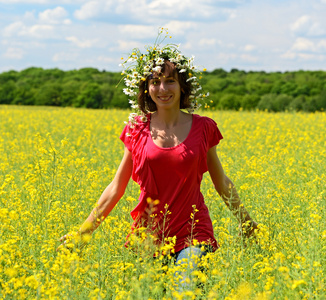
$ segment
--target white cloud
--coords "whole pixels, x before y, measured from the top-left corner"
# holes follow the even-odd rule
[[[70,20],[66,18],[68,14],[66,10],[62,7],[59,6],[53,9],[48,9],[44,11],[39,13],[39,21],[43,23],[56,24],[71,24],[71,22]]]
[[[321,68],[326,51],[326,35],[325,0],[302,0],[299,6],[295,1],[223,0],[132,0],[0,0],[1,5],[6,9],[0,12],[0,26],[2,57],[6,54],[9,62],[15,69],[34,64],[49,67],[73,68],[86,66],[103,67],[117,72],[121,56],[126,56],[135,46],[143,50],[145,45],[152,45],[157,35],[159,26],[167,27],[172,38],[164,41],[181,44],[180,49],[186,56],[195,55],[197,65],[203,65],[211,70],[221,67],[227,70],[234,68],[243,69],[285,70],[302,68],[311,69]],[[25,5],[15,5],[11,3],[25,3]],[[74,22],[77,17],[80,21]]]
[[[149,4],[147,5],[147,9],[148,13],[152,16],[161,16],[166,14],[170,17],[174,17],[180,15],[181,11],[183,14],[184,12],[189,10],[190,6],[192,9],[193,13],[199,13],[194,6],[197,2],[190,0],[178,1],[180,0],[154,0]],[[203,16],[203,17],[207,16],[206,17],[210,15],[210,10],[209,10],[202,8]],[[208,7],[204,4],[202,7],[204,6],[205,8]]]
[[[288,60],[288,59],[291,60],[295,59],[297,56],[298,55],[294,52],[288,51],[287,52],[280,55],[281,58]]]
[[[249,52],[254,51],[256,48],[257,47],[251,44],[246,44],[248,45],[245,45],[243,49],[244,51]]]
[[[8,48],[6,52],[2,55],[6,58],[11,59],[18,59],[18,60],[22,59],[24,54],[24,50],[20,48]]]
[[[7,37],[11,37],[15,35],[18,35],[25,27],[23,23],[24,22],[18,21],[13,23],[12,23],[4,28],[3,33],[4,36]]]
[[[60,52],[55,54],[54,54],[52,58],[52,61],[57,62],[67,62],[76,61],[78,56],[78,54],[77,53],[69,52]]]
[[[122,53],[129,54],[130,51],[134,48],[139,48],[140,50],[144,49],[144,44],[134,40],[118,40],[115,42],[119,45],[116,47],[110,47],[109,50],[112,51],[118,51]]]
[[[111,6],[111,2],[109,1],[104,1],[92,0],[82,5],[80,9],[75,11],[74,16],[78,19],[83,20],[95,18],[102,15],[107,12],[110,11]]]
[[[48,9],[43,11],[38,14],[38,18],[35,18],[34,12],[32,11],[25,12],[24,16],[21,21],[17,21],[10,24],[5,27],[2,34],[6,37],[11,37],[18,36],[16,37],[43,38],[47,39],[52,38],[58,36],[58,32],[54,26],[61,25],[67,25],[72,24],[70,20],[66,18],[67,12],[63,7],[57,7],[53,9]]]
[[[71,37],[66,37],[66,40],[71,42],[75,45],[81,48],[90,48],[98,41],[97,39],[87,40],[82,40],[82,41],[78,39],[78,38],[74,36],[69,36]]]
[[[0,0],[0,3],[11,4],[16,4],[14,3],[21,4],[33,4],[42,5],[46,4],[53,5],[53,0]],[[57,4],[74,4],[83,3],[87,0],[57,0],[56,3]],[[9,2],[11,3],[8,3]]]
[[[290,26],[291,31],[295,34],[300,36],[304,35],[311,36],[317,36],[324,35],[326,32],[323,26],[316,20],[314,20],[312,16],[306,15],[304,15],[299,18],[292,24]]]
[[[326,52],[326,39],[323,39],[319,41],[317,45],[318,50],[322,52]]]
[[[325,53],[326,49],[326,39],[322,39],[318,41],[315,41],[309,40],[305,38],[297,38],[291,49],[291,50],[301,52],[310,52],[321,53]]]
[[[326,29],[325,31],[324,25],[323,27],[320,23],[314,22],[316,23],[313,23],[309,30],[308,35],[313,36],[321,36],[326,34]]]
[[[35,17],[35,11],[29,11],[25,12],[25,13],[23,17],[23,20],[26,24],[26,22],[29,23],[35,22],[37,21]]]
[[[114,0],[92,0],[83,4],[80,8],[75,11],[74,16],[78,19],[82,20],[93,19],[106,19],[110,21],[117,19],[119,15],[123,18],[131,20],[137,20],[143,23],[149,23],[151,24],[173,19],[186,20],[201,19],[204,23],[213,18],[216,20],[220,18],[224,19],[234,17],[235,15],[234,9],[220,7],[224,2],[215,2],[207,0],[203,1],[191,0],[154,0],[150,1],[142,0],[133,0],[132,4],[126,0],[112,1]]]
[[[200,39],[198,45],[204,47],[209,46],[213,46],[217,44],[219,42],[214,38],[202,38],[204,39]]]
[[[311,60],[322,61],[326,60],[326,57],[324,53],[326,52],[326,39],[323,39],[315,42],[311,40],[309,40],[305,38],[297,38],[292,47],[290,50],[282,54],[281,57],[285,59],[289,59],[291,60],[299,58],[305,60]]]
[[[46,38],[46,39],[54,36],[55,34],[55,29],[53,26],[49,25],[37,25],[39,24],[26,28],[26,29],[19,34],[21,35],[28,36],[41,39]]]
[[[255,63],[258,61],[258,57],[256,56],[251,55],[247,54],[242,54],[238,57],[240,57],[240,59],[246,62]]]
[[[301,60],[315,62],[322,62],[326,61],[326,55],[320,54],[316,54],[300,53],[288,52],[284,54],[281,57],[285,59],[296,60],[296,59]]]
[[[298,19],[292,24],[291,23],[290,28],[293,32],[298,33],[302,32],[306,32],[308,31],[310,26],[311,26],[312,20],[310,16],[306,15],[302,16]]]
[[[97,60],[100,62],[109,63],[116,62],[116,60],[111,57],[105,56],[100,56],[96,58],[98,59]]]
[[[300,53],[299,52],[298,57],[303,59],[306,60],[310,60],[314,61],[315,60],[320,61],[324,61],[326,57],[324,56],[326,55],[314,54],[308,54],[304,53]]]
[[[9,4],[7,3],[10,1],[10,4],[19,3],[36,4],[45,4],[49,2],[49,0],[48,1],[46,0],[11,0],[7,1],[9,0],[0,0],[0,4],[1,3]]]
[[[197,27],[197,23],[192,21],[181,21],[173,20],[175,21],[170,21],[163,26],[164,27],[169,29],[169,33],[173,36],[174,35],[185,35],[186,32],[189,32],[189,30],[194,29]]]
[[[310,51],[312,52],[316,50],[316,48],[313,41],[312,43],[312,41],[305,38],[297,38],[293,46],[292,45],[292,50],[297,51]]]
[[[38,25],[40,24],[30,26],[26,26],[23,22],[19,21],[11,24],[4,28],[3,34],[6,37],[18,36],[23,37],[44,38],[48,38],[54,35],[54,27],[50,25]]]
[[[233,53],[225,53],[221,52],[217,54],[217,58],[219,61],[223,61],[225,63],[229,61],[229,60],[233,60],[233,61],[237,59],[237,54]]]
[[[206,0],[202,1],[194,0],[154,0],[148,5],[146,5],[147,9],[150,15],[162,17],[164,15],[168,16],[169,20],[174,17],[178,17],[182,19],[200,19],[204,22],[212,18],[218,19],[221,17],[225,18],[229,18],[234,17],[235,13],[234,9],[224,7],[226,2],[232,3],[236,5],[238,4],[238,1],[214,1]]]
[[[158,29],[156,26],[142,25],[119,25],[118,27],[121,34],[127,37],[130,37],[138,39],[138,38],[151,37],[156,37],[157,35]]]

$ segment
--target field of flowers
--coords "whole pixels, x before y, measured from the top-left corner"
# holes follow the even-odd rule
[[[237,222],[214,190],[207,173],[203,179],[202,190],[213,221],[215,234],[221,246],[220,250],[206,256],[204,272],[195,271],[195,282],[202,285],[194,285],[193,290],[181,294],[177,292],[173,277],[176,267],[172,264],[163,265],[160,259],[153,260],[145,250],[134,252],[124,247],[125,238],[129,231],[131,222],[130,211],[136,204],[139,191],[137,184],[130,182],[125,194],[112,213],[94,234],[86,247],[81,251],[56,251],[61,236],[68,232],[74,232],[89,214],[103,190],[112,180],[123,153],[123,145],[119,137],[129,112],[116,110],[94,110],[63,108],[0,106],[0,299],[196,299],[307,299],[326,299],[326,293],[326,136],[326,113],[284,113],[211,111],[201,112],[216,121],[224,137],[217,149],[221,161],[227,174],[234,182],[243,201],[253,217],[261,224],[256,240],[245,244],[239,239]]]

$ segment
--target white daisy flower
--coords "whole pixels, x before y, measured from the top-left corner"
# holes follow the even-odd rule
[[[137,91],[136,93],[133,89],[124,88],[126,89],[123,89],[123,92],[127,95],[133,97],[131,96],[136,96],[137,95]]]
[[[164,59],[160,58],[159,57],[156,61],[156,65],[162,65],[164,63]]]
[[[160,73],[161,73],[162,66],[161,68],[161,66],[157,66],[153,68],[153,72]]]
[[[188,82],[192,80],[196,80],[198,78],[194,76],[195,77],[191,77],[186,80],[186,82]]]
[[[126,62],[127,64],[132,63],[137,61],[138,60],[132,57],[128,58],[128,60]]]

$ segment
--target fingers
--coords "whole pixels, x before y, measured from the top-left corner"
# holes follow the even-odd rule
[[[90,237],[90,235],[85,235],[81,236],[77,233],[73,234],[67,234],[61,237],[59,240],[61,243],[57,249],[55,250],[58,251],[64,249],[69,249],[67,250],[74,251],[72,250],[77,249],[81,250],[87,243]]]
[[[66,241],[68,237],[72,237],[74,235],[70,234],[67,234],[63,236],[58,240],[61,242],[62,242]]]
[[[65,235],[61,237],[60,237],[59,241],[63,244],[60,244],[56,250],[57,251],[61,250],[61,249],[65,248],[69,249],[69,247],[67,247],[67,241],[68,243],[67,239],[70,237],[72,237],[72,235],[71,234],[67,234]]]
[[[254,235],[257,230],[258,230],[258,226],[257,222],[256,222],[252,220],[250,223],[245,223],[241,225],[240,223],[239,227],[240,231],[239,235],[248,238]]]
[[[59,240],[61,242],[65,241],[66,239],[66,235],[62,236]]]

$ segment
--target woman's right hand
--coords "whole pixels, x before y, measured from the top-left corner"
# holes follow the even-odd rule
[[[72,234],[66,234],[66,235],[64,235],[59,240],[62,243],[57,247],[56,251],[59,251],[64,248],[72,249],[73,248],[73,243],[71,243],[72,245],[70,245],[70,242],[71,242],[73,236]],[[68,247],[68,244],[69,244],[69,246],[72,246],[72,247]]]
[[[87,233],[82,234],[79,232],[78,232],[71,234],[67,234],[61,237],[59,240],[61,243],[56,250],[57,251],[59,251],[64,248],[69,249],[71,252],[74,248],[81,249],[90,241],[91,235]]]

